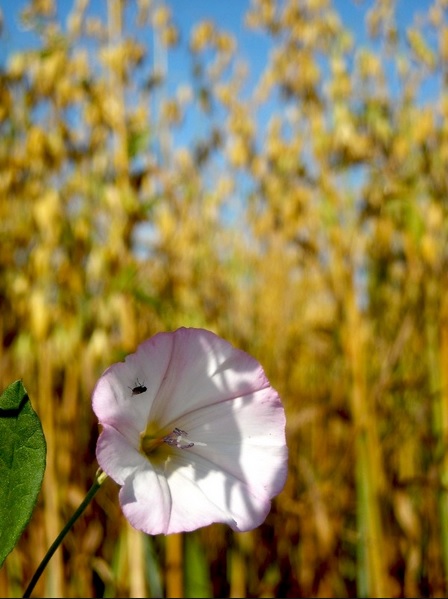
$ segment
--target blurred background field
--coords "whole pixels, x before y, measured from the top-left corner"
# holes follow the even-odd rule
[[[290,460],[288,481],[263,526],[242,535],[218,524],[188,534],[152,538],[132,530],[119,511],[117,486],[109,480],[53,558],[34,595],[48,597],[315,597],[448,596],[448,0],[397,1],[263,0],[244,1],[240,29],[224,29],[220,20],[200,19],[182,27],[187,5],[198,8],[199,0],[38,1],[2,3],[0,94],[0,389],[21,377],[42,422],[48,445],[47,469],[37,507],[24,535],[0,571],[0,597],[20,597],[44,553],[89,489],[96,470],[95,449],[98,429],[89,398],[100,373],[150,335],[182,326],[207,327],[257,357],[285,403]],[[241,47],[242,31],[261,53],[254,67]],[[13,44],[11,13],[22,37],[20,48]]]

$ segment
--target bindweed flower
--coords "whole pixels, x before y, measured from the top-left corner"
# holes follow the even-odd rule
[[[285,439],[285,414],[280,398],[267,379],[261,365],[252,357],[211,332],[203,329],[181,328],[173,332],[160,333],[142,343],[135,352],[107,369],[99,379],[93,393],[93,408],[103,428],[97,443],[97,460],[102,469],[121,486],[119,499],[124,515],[134,527],[150,534],[167,534],[195,529],[215,522],[226,523],[236,531],[251,530],[264,521],[270,509],[271,499],[281,491],[286,480],[288,455]]]

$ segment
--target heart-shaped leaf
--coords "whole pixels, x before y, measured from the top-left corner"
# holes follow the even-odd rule
[[[8,386],[0,397],[0,567],[19,539],[30,519],[35,506],[42,483],[46,462],[46,443],[40,420],[31,405],[30,399],[22,383],[19,379]]]

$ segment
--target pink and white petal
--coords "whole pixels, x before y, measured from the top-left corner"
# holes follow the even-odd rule
[[[214,468],[222,470],[247,484],[255,493],[273,497],[281,491],[286,481],[288,452],[285,440],[285,414],[277,393],[270,387],[245,397],[227,401],[194,411],[182,417],[177,426],[188,433],[188,439],[195,444],[188,452],[193,463],[196,455],[210,462]]]
[[[119,499],[122,511],[133,527],[151,535],[166,533],[169,528],[172,506],[172,498],[168,483],[165,477],[153,469],[148,461],[146,466],[127,479],[119,494]]]
[[[190,436],[203,435],[205,441],[223,440],[222,442],[243,439],[268,445],[285,445],[285,433],[286,417],[281,401],[276,390],[271,387],[267,387],[246,395],[218,403],[201,407],[184,415],[177,421],[179,426],[188,432]]]
[[[100,378],[93,392],[92,403],[94,411],[101,423],[106,423],[121,429],[121,427],[130,428],[139,433],[145,429],[151,407],[159,389],[171,359],[172,347],[172,338],[170,334],[161,333],[142,343],[133,354],[126,356],[125,361],[114,364],[107,369]],[[146,389],[142,392],[133,393],[133,389],[139,387]]]
[[[138,451],[138,447],[131,445],[125,437],[118,431],[106,424],[98,439],[96,449],[96,454],[97,460],[101,468],[116,482],[121,485],[138,470],[145,466],[148,462],[146,458]]]
[[[287,475],[287,450],[283,447],[275,447],[267,448],[262,446],[250,445],[244,443],[240,446],[222,443],[214,445],[213,448],[193,448],[189,450],[191,454],[191,464],[195,469],[199,463],[208,463],[210,469],[223,472],[227,476],[239,481],[255,496],[265,499],[272,498],[281,492],[285,484]]]
[[[177,456],[173,461],[171,471],[166,472],[171,493],[172,501],[172,508],[167,534],[184,530],[191,530],[214,523],[226,523],[234,530],[243,531],[253,529],[264,521],[270,509],[271,501],[267,496],[258,496],[253,494],[251,489],[242,481],[236,479],[217,469],[210,467],[210,463],[196,456],[194,467],[190,462],[186,451]]]
[[[124,436],[131,442],[139,437],[141,430],[143,416],[135,403],[131,405],[132,397],[129,390],[125,391],[123,388],[122,381],[125,377],[120,373],[125,365],[121,363],[112,366],[101,376],[96,385],[92,397],[92,403],[93,409],[98,418],[99,422],[104,425],[109,425],[121,431]],[[145,411],[149,411],[149,405]]]
[[[162,384],[152,407],[150,417],[164,424],[174,422],[183,414],[201,407],[253,392],[269,385],[263,370],[258,362],[252,357],[211,332],[203,329],[181,328],[173,333],[166,333],[173,338],[172,356]]]
[[[214,522],[222,522],[236,527],[236,523],[228,512],[212,502],[204,493],[202,488],[180,473],[191,470],[189,465],[183,468],[175,467],[176,474],[170,481],[163,475],[146,470],[139,472],[137,476],[130,478],[120,492],[120,502],[123,512],[133,526],[149,534],[170,534],[183,531],[190,531]]]

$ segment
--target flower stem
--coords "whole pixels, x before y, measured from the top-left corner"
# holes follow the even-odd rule
[[[51,546],[39,565],[23,595],[23,598],[29,598],[35,586],[51,558],[75,522],[82,514],[99,489],[103,482],[107,479],[107,475],[99,468],[96,473],[95,479],[85,498],[61,531]]]

